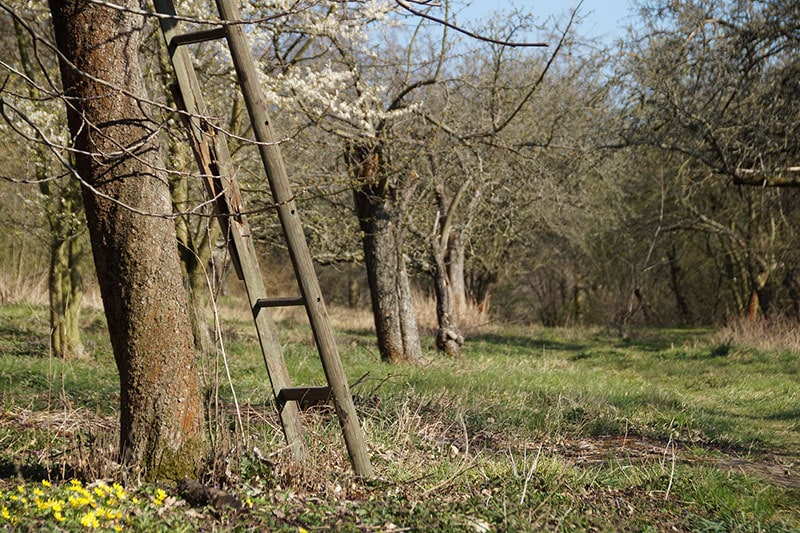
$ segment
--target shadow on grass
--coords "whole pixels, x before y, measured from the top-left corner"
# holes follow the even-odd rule
[[[8,458],[0,458],[0,479],[9,480],[31,480],[38,481],[44,479],[51,479],[51,470],[39,464],[21,464]]]
[[[511,347],[515,347],[527,349],[531,351],[544,350],[563,351],[567,352],[574,351],[580,351],[586,348],[585,344],[556,341],[555,340],[515,335],[504,335],[493,333],[486,333],[469,337],[467,343],[484,343],[501,350]]]
[[[693,344],[707,338],[710,331],[705,329],[689,328],[684,329],[677,328],[673,329],[658,329],[638,331],[630,337],[620,340],[613,345],[620,348],[635,348],[643,351],[660,352],[673,349],[677,346],[682,346],[688,343]]]
[[[23,328],[8,324],[0,328],[0,355],[11,356],[39,357],[48,355],[48,351],[49,339],[46,331],[39,328]]]
[[[800,421],[800,407],[795,409],[790,409],[786,410],[764,417],[764,418],[769,420],[790,421]],[[800,431],[800,426],[799,424],[797,430]]]

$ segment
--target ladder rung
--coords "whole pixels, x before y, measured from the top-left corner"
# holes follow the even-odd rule
[[[277,298],[263,298],[257,299],[255,307],[259,309],[263,308],[280,307],[297,306],[305,305],[305,299],[302,297],[279,297]]]
[[[277,396],[278,402],[282,405],[290,401],[305,402],[313,403],[320,402],[326,402],[330,400],[332,396],[330,387],[324,386],[319,387],[289,387],[281,389]]]
[[[219,27],[206,30],[203,30],[181,34],[172,37],[171,42],[171,46],[178,46],[203,42],[213,40],[221,39],[226,37],[226,32],[224,27]]]

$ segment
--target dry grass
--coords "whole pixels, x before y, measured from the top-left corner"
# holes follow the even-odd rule
[[[775,350],[800,352],[800,329],[796,320],[780,318],[749,320],[741,317],[730,321],[715,333],[715,338],[720,344],[744,346],[762,350]]]
[[[29,265],[19,264],[4,265],[0,273],[0,304],[6,304],[29,303],[35,305],[47,304],[48,294],[46,280],[46,272],[40,271],[42,267],[36,268],[31,271]]]

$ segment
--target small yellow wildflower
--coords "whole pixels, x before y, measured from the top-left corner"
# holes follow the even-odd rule
[[[158,488],[155,493],[154,499],[154,503],[158,506],[163,505],[164,501],[167,497],[167,495],[165,491],[160,488]]]
[[[81,480],[73,479],[70,482],[70,488],[74,490],[75,489],[82,488],[82,483],[79,481]]]
[[[95,507],[96,503],[90,494],[89,496],[71,496],[69,499],[69,503],[73,508],[90,507],[88,506]]]
[[[42,496],[44,495],[44,491],[37,487],[33,489],[33,492],[35,496]]]
[[[1,509],[0,510],[0,517],[1,517],[7,520],[11,520],[11,516],[9,511],[7,507],[3,505]]]
[[[100,524],[94,511],[89,511],[81,518],[80,523],[85,527],[92,529],[99,527]]]
[[[20,485],[17,487],[17,491],[21,494],[26,494],[26,489],[24,485]]]
[[[45,488],[49,488],[52,486],[50,481],[46,480],[42,480],[41,482],[42,486],[47,487]]]
[[[64,519],[66,518],[62,515],[61,510],[56,510],[54,509],[53,515],[55,519],[59,522],[66,520]]]
[[[119,484],[115,482],[112,486],[115,495],[118,500],[122,500],[126,498],[127,494],[123,487]]]

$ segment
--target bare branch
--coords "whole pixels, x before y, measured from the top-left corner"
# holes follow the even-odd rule
[[[396,0],[397,4],[407,11],[415,15],[432,21],[445,26],[474,39],[499,45],[509,47],[545,47],[550,46],[546,43],[515,42],[500,40],[484,36],[467,30],[446,20],[432,16],[427,13],[417,10],[410,5],[412,3],[435,6],[436,4],[426,2],[411,2],[408,0]]]
[[[735,185],[766,187],[800,187],[800,167],[789,167],[782,169],[778,169],[772,171],[749,169],[737,169],[733,182]]]

